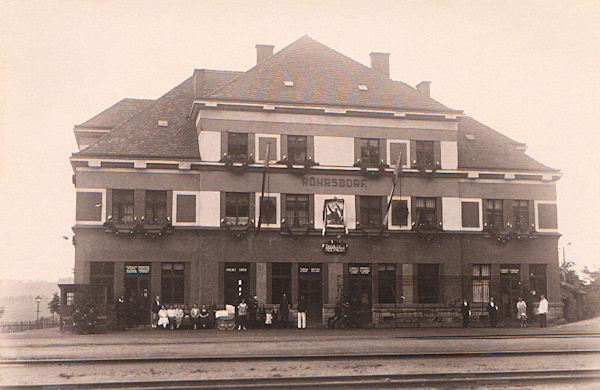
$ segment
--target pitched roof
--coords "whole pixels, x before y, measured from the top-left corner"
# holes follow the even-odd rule
[[[101,156],[124,157],[199,158],[199,152],[195,122],[189,115],[194,99],[194,90],[204,91],[211,90],[235,77],[239,72],[202,70],[203,78],[192,76],[161,97],[156,100],[102,137],[95,143],[73,155],[76,156]],[[169,126],[163,127],[158,125],[158,121],[166,121]]]
[[[225,84],[230,82],[245,72],[231,71],[215,70],[199,69],[195,69],[194,74],[194,97],[199,98],[208,95],[216,90]]]
[[[558,171],[539,162],[527,155],[524,150],[517,148],[525,145],[524,144],[514,140],[467,116],[461,119],[458,126],[458,156],[459,168],[493,169],[520,170],[530,170],[554,172]],[[467,135],[471,135],[473,140],[467,139]]]
[[[212,99],[254,102],[330,105],[362,108],[407,109],[440,112],[456,112],[442,104],[421,94],[415,89],[402,82],[394,81],[379,73],[308,37],[304,36],[258,64],[229,83],[208,95]],[[366,85],[369,90],[363,91],[359,90],[358,85]],[[284,86],[284,81],[293,81],[293,87]]]
[[[149,106],[155,100],[145,99],[137,99],[127,98],[122,100],[88,120],[87,121],[75,126],[75,128],[113,128],[127,120],[137,113]]]

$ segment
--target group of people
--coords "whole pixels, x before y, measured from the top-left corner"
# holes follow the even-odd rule
[[[82,334],[93,334],[97,333],[97,315],[96,311],[94,307],[91,307],[87,310],[80,310],[80,308],[76,308],[72,315],[73,321],[73,333]]]
[[[130,328],[134,328],[140,325],[145,325],[149,323],[150,300],[148,296],[148,292],[144,291],[139,297],[131,296],[126,299],[122,294],[116,301],[115,308],[117,319],[117,330],[124,330]]]
[[[265,304],[260,304],[256,295],[248,304],[243,298],[236,308],[236,324],[238,330],[246,330],[248,327],[253,328],[286,328],[290,325],[289,320],[289,315],[292,305],[290,304],[286,294],[283,294],[280,303],[272,308],[265,308]],[[297,307],[298,316],[297,317],[297,325],[298,329],[306,329],[307,302],[304,296],[300,296]]]
[[[516,304],[517,319],[520,323],[520,327],[526,327],[529,319],[527,313],[527,304],[521,297]],[[499,307],[494,301],[494,297],[491,297],[486,307],[486,309],[490,323],[490,327],[497,327]],[[538,309],[538,313],[540,321],[540,327],[547,327],[548,302],[543,293],[541,294]],[[463,328],[468,328],[471,314],[470,304],[467,299],[464,299],[461,305],[461,310],[463,321]]]

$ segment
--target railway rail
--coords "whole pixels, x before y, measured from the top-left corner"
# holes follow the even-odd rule
[[[460,388],[467,386],[508,386],[512,385],[527,386],[550,383],[558,387],[562,384],[571,384],[595,386],[600,383],[600,370],[594,369],[580,369],[582,370],[519,371],[419,374],[373,375],[295,377],[278,377],[205,380],[153,381],[113,382],[64,384],[36,385],[23,386],[19,385],[1,387],[7,390],[33,389],[38,390],[103,389],[142,389],[146,390],[161,389],[240,389],[249,388],[272,389],[304,389],[355,388],[432,388],[441,387],[445,389]]]

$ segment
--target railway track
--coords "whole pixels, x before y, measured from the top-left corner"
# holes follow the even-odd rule
[[[287,389],[374,388],[436,388],[440,387],[446,389],[480,386],[533,386],[537,384],[549,384],[556,385],[558,389],[561,384],[577,384],[577,386],[585,386],[589,384],[590,388],[600,385],[600,370],[592,369],[583,370],[519,371],[419,374],[377,375],[328,376],[304,377],[279,377],[206,380],[150,381],[114,382],[67,384],[2,386],[6,390],[34,389],[39,390],[102,389],[142,389],[146,390],[161,389],[242,389],[246,388],[275,389]]]
[[[44,365],[83,365],[106,364],[116,364],[165,363],[202,363],[225,362],[241,362],[245,361],[254,362],[283,361],[338,361],[411,359],[473,358],[503,357],[543,356],[588,355],[600,355],[600,349],[587,349],[585,350],[558,350],[502,351],[437,352],[374,353],[323,354],[274,355],[202,356],[150,357],[104,358],[89,358],[77,359],[61,358],[39,359],[10,359],[0,360],[0,366],[17,365],[21,366]]]

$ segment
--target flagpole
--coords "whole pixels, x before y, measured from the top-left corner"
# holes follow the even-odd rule
[[[269,160],[270,142],[267,143],[265,158],[264,163],[264,168],[262,181],[261,196],[259,200],[259,214],[257,232],[256,234],[260,233],[262,221],[262,213],[264,198],[266,179],[268,171],[269,165]]]
[[[391,206],[393,197],[395,190],[402,168],[401,161],[402,163],[402,153],[399,153],[398,161],[394,170],[394,176],[392,180],[393,182],[391,191],[389,199],[387,203],[386,210],[383,218],[382,227],[386,226],[388,220],[388,216]]]

